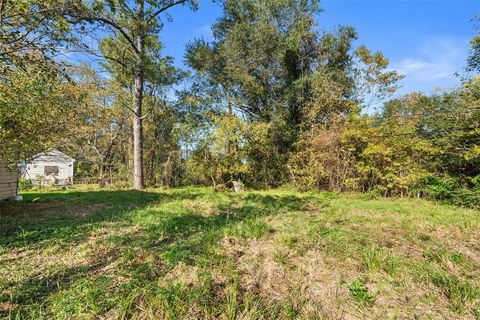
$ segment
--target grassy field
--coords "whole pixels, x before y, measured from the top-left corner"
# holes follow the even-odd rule
[[[279,190],[262,192],[218,193],[206,188],[188,188],[163,191],[151,189],[145,192],[82,190],[24,194],[25,202],[2,204],[0,222],[0,316],[7,318],[46,319],[480,319],[480,212],[413,199],[372,199],[366,196],[324,193],[305,194]]]

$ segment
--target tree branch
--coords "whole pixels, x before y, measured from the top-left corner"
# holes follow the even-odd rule
[[[3,22],[3,15],[5,3],[6,0],[0,0],[0,22]]]
[[[124,68],[127,68],[127,65],[123,62],[117,59],[104,54],[103,57],[107,59],[108,60],[110,60],[119,64]]]
[[[146,118],[146,117],[152,113],[153,109],[152,107],[145,115],[141,117],[142,120]]]
[[[125,30],[113,21],[109,19],[102,17],[95,17],[95,20],[103,22],[111,26],[120,32],[122,35],[129,43],[133,49],[137,54],[140,53],[132,38],[127,34]]]
[[[36,11],[32,11],[25,13],[16,14],[8,16],[4,16],[1,18],[5,19],[9,19],[16,18],[14,19],[23,18],[28,16],[32,16],[40,14],[43,15],[46,13],[51,12],[58,10],[65,9],[65,6],[53,6],[55,7],[50,7],[42,9]],[[5,7],[6,5],[7,4],[3,4],[5,2],[3,1],[2,1],[2,6]],[[4,11],[5,11],[3,7],[2,9]]]
[[[112,27],[116,30],[121,33],[121,35],[125,38],[132,48],[136,54],[140,53],[132,38],[128,35],[126,31],[114,21],[109,19],[105,17],[89,16],[79,16],[77,17],[73,16],[74,20],[76,17],[77,21],[73,20],[68,21],[72,23],[77,23],[81,21],[94,21],[101,22]]]
[[[167,5],[161,8],[155,12],[149,17],[147,18],[146,22],[148,23],[156,17],[161,13],[167,10],[172,7],[186,2],[188,0],[177,0],[179,1],[174,1]]]

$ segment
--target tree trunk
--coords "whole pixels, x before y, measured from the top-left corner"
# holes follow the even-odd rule
[[[156,154],[155,149],[152,149],[150,153],[150,179],[149,184],[152,184],[150,185],[155,186],[156,184],[156,161],[155,163],[156,158]]]
[[[231,119],[233,115],[232,103],[230,97],[228,97],[228,117],[229,117],[231,121]],[[227,155],[230,155],[231,153],[231,145],[232,143],[229,135],[227,142],[226,151]],[[231,179],[233,178],[231,177],[230,177]]]
[[[105,164],[101,164],[100,168],[99,177],[99,182],[98,180],[99,186],[100,188],[104,188],[106,185],[105,176],[106,166]]]
[[[139,51],[135,73],[135,80],[133,109],[134,113],[133,118],[133,148],[134,158],[133,156],[134,176],[133,187],[137,190],[142,190],[144,187],[143,152],[143,142],[142,109],[144,85],[143,55],[144,47],[144,39],[141,35],[138,40],[138,47]]]

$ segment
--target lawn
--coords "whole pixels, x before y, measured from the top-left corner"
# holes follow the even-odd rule
[[[299,193],[283,190],[259,192],[223,193],[207,188],[186,188],[167,190],[150,189],[144,192],[85,189],[80,190],[26,193],[24,203],[2,203],[0,221],[0,316],[7,318],[46,319],[480,319],[480,212],[416,199],[376,199],[359,194]]]

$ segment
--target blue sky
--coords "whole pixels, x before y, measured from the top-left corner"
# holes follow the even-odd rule
[[[476,31],[472,19],[476,14],[480,14],[480,0],[460,1],[410,1],[392,0],[388,1],[338,0],[326,0],[320,3],[324,11],[317,19],[320,30],[333,31],[337,25],[350,25],[355,27],[359,36],[358,45],[363,44],[375,51],[380,50],[390,60],[391,66],[405,76],[399,94],[415,91],[431,92],[437,88],[449,88],[459,84],[459,79],[455,76],[455,72],[460,72],[464,69],[469,49],[469,43]],[[180,7],[171,10],[172,22],[168,22],[161,34],[161,39],[165,45],[164,53],[173,56],[177,66],[184,67],[183,59],[186,43],[196,38],[211,39],[210,27],[221,14],[221,7],[209,0],[200,0],[200,8],[196,13]]]

